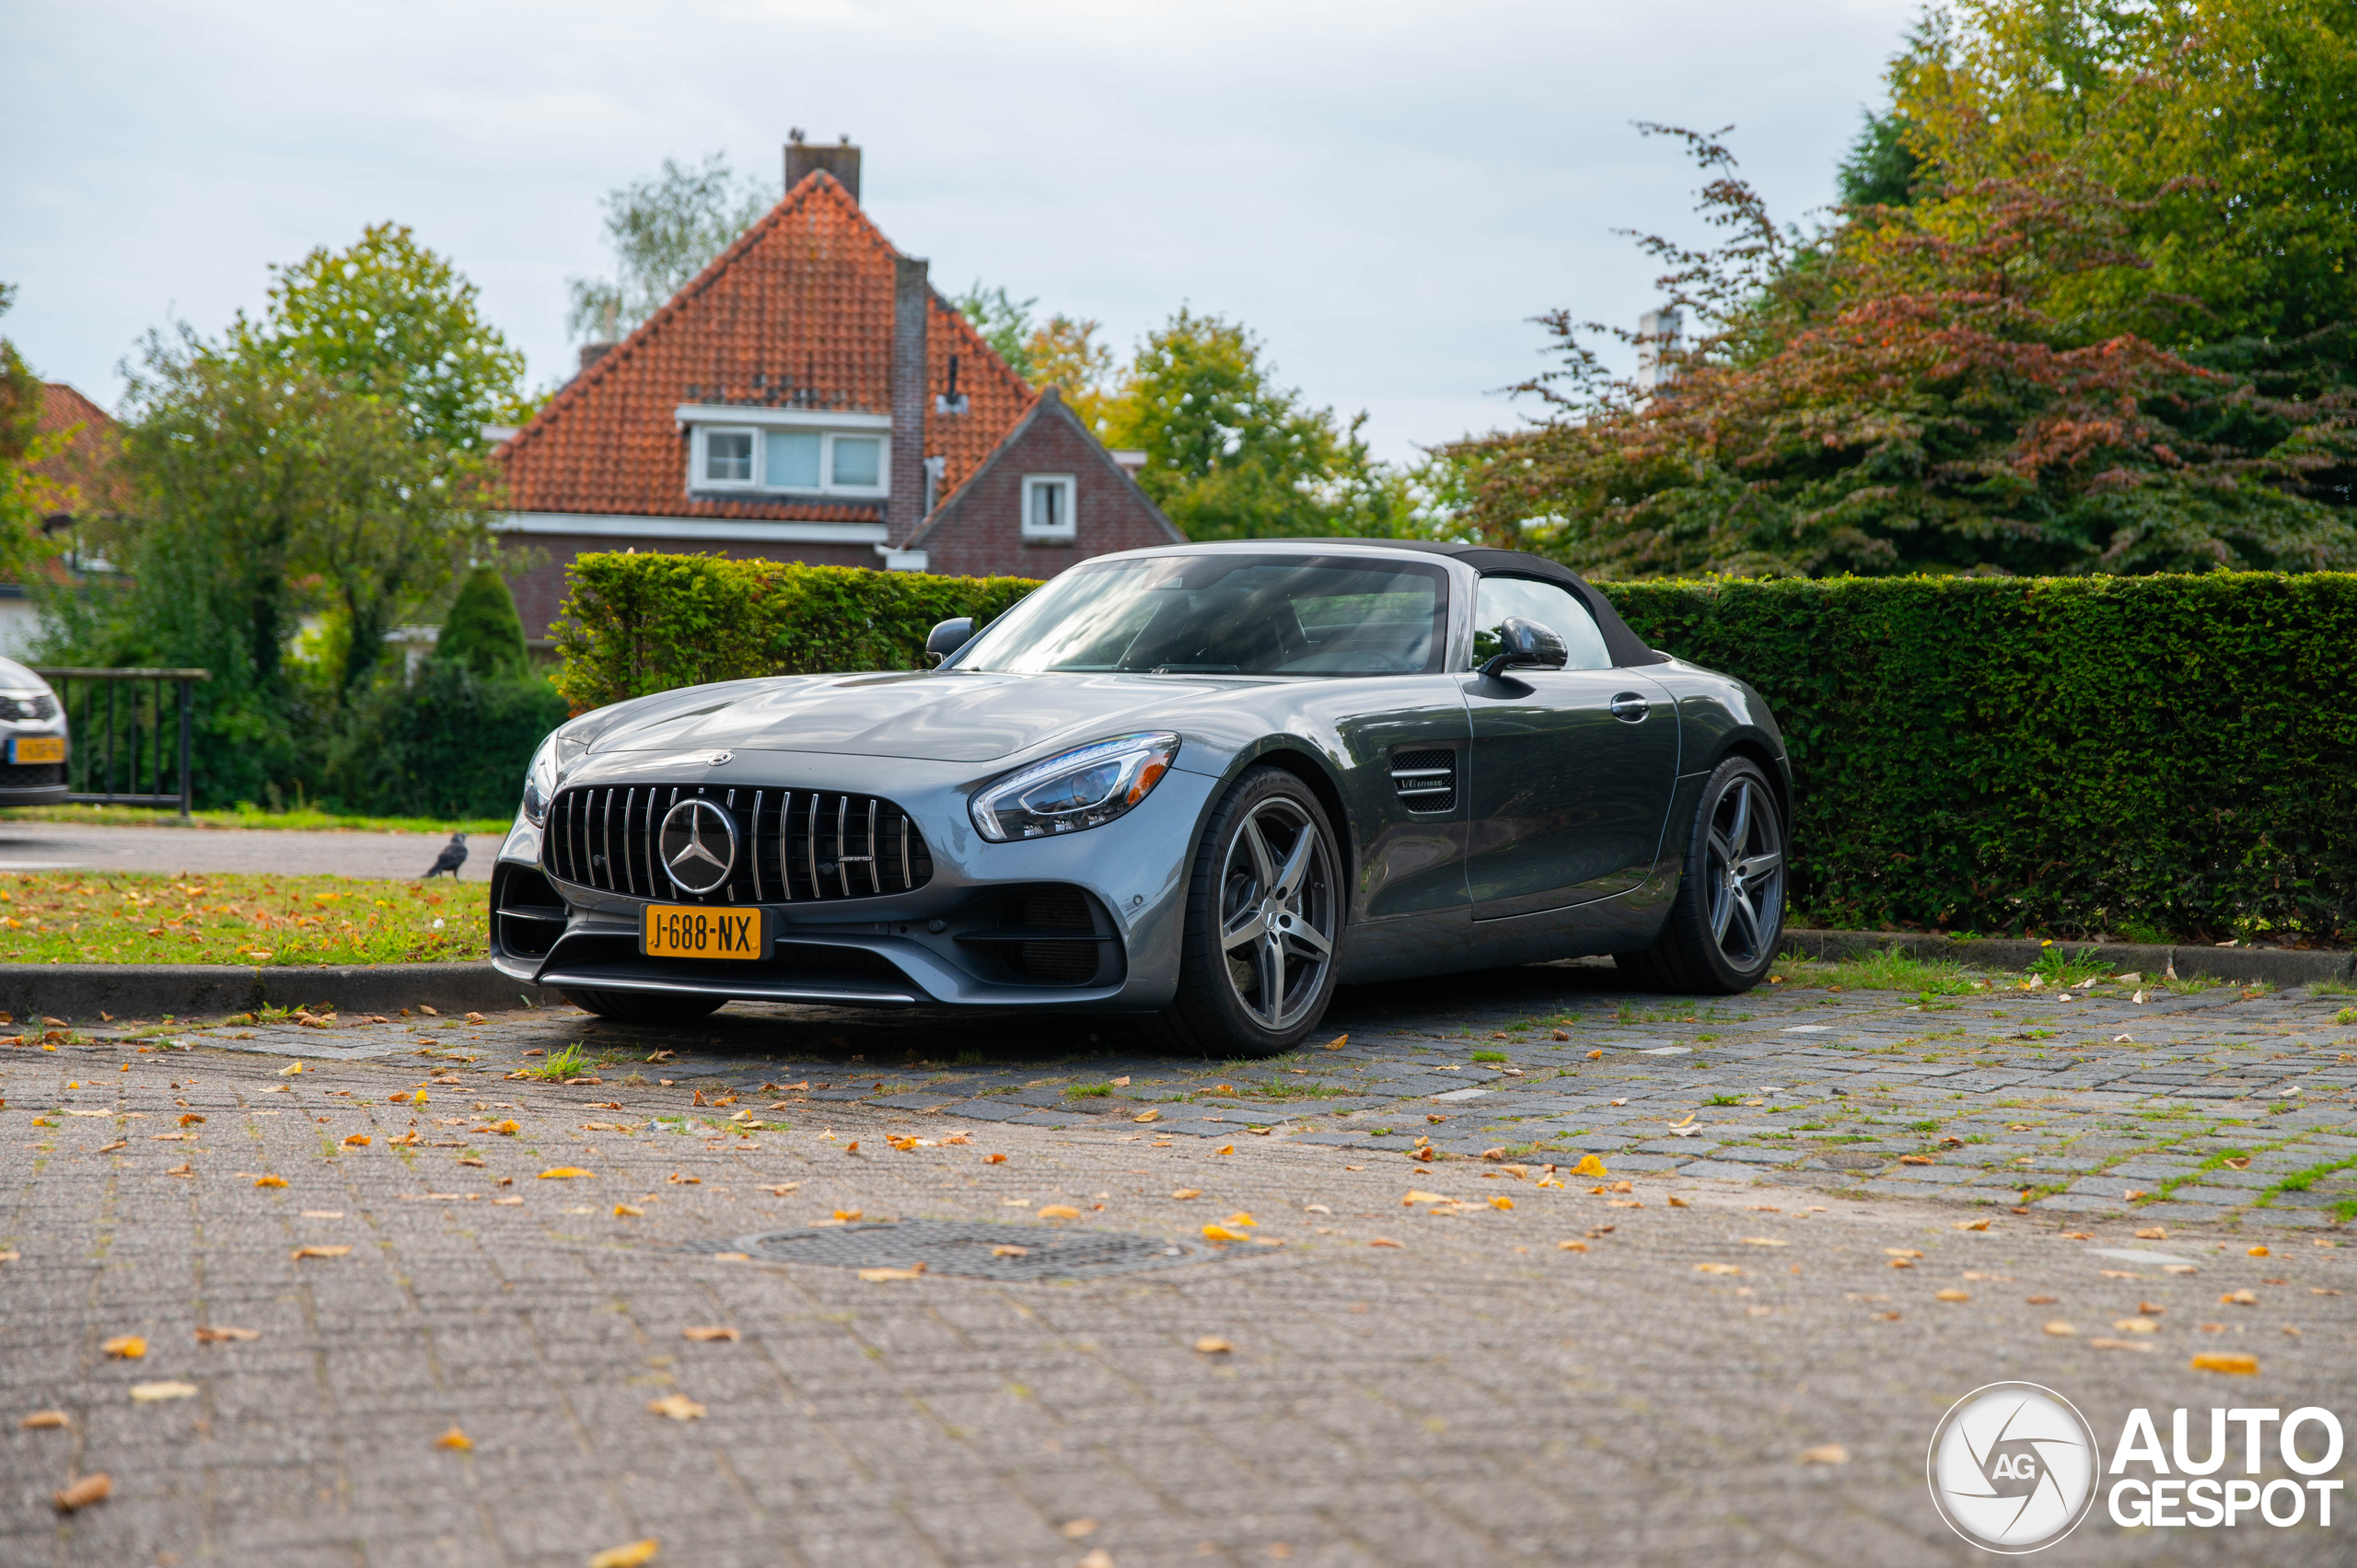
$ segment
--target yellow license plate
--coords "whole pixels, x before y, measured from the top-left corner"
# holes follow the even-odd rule
[[[66,743],[63,737],[15,737],[12,745],[12,761],[20,764],[59,763],[66,761]]]
[[[758,960],[765,956],[765,927],[761,910],[688,906],[651,905],[644,912],[642,950],[645,956],[723,959]]]

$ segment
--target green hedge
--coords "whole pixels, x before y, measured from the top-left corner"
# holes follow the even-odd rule
[[[2225,574],[2047,579],[1931,578],[1601,584],[1631,628],[1654,646],[1744,678],[1770,700],[1790,745],[1797,795],[1793,862],[1794,903],[1811,919],[1851,927],[1899,923],[1962,930],[2223,937],[2263,928],[2339,937],[2357,924],[2357,575]]]
[[[1021,577],[967,578],[684,554],[601,552],[578,556],[571,566],[571,591],[552,632],[563,663],[556,685],[576,711],[686,685],[771,674],[923,668],[925,634],[940,621],[966,615],[986,622],[1039,585]]]
[[[323,796],[338,808],[378,815],[433,817],[447,819],[506,817],[516,810],[526,768],[537,746],[566,717],[566,703],[548,680],[536,676],[479,675],[460,660],[437,657],[426,663],[413,683],[389,679],[370,691],[352,710],[345,728],[328,750]]]

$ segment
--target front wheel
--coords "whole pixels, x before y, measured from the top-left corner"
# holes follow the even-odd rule
[[[1733,994],[1759,984],[1775,958],[1784,914],[1786,867],[1782,825],[1766,775],[1755,762],[1737,755],[1722,762],[1705,784],[1689,838],[1681,883],[1665,927],[1652,947],[1640,953],[1616,955],[1617,966],[1651,989],[1687,993]]]
[[[1297,777],[1281,769],[1265,766],[1251,769],[1233,785],[1211,818],[1195,857],[1186,905],[1179,993],[1160,1016],[1161,1031],[1177,1046],[1207,1055],[1257,1057],[1288,1051],[1317,1027],[1332,997],[1341,923],[1342,887],[1332,830],[1318,799]]]
[[[567,1001],[595,1015],[619,1022],[644,1025],[688,1024],[708,1016],[726,1004],[728,999],[691,993],[570,989],[561,992]]]

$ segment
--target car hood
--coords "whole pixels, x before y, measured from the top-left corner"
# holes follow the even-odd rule
[[[1131,728],[1179,727],[1186,709],[1266,683],[1248,678],[1205,679],[1120,675],[1014,675],[954,672],[775,678],[691,689],[621,704],[590,744],[596,753],[701,749],[807,752],[981,763],[1067,738],[1078,743]]]

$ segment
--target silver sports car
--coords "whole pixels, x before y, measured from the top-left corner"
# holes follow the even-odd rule
[[[494,963],[604,1016],[644,1022],[691,1019],[737,998],[846,1005],[1051,1008],[1146,1015],[1171,1045],[1226,1055],[1280,1051],[1315,1029],[1337,985],[1605,953],[1653,988],[1729,993],[1756,984],[1775,955],[1783,911],[1791,773],[1775,720],[1746,683],[1644,647],[1596,590],[1559,564],[1518,552],[1457,545],[1297,540],[1193,545],[1098,557],[1071,567],[981,631],[959,620],[934,629],[927,672],[774,677],[673,691],[584,714],[551,735],[534,760],[491,887]]]

